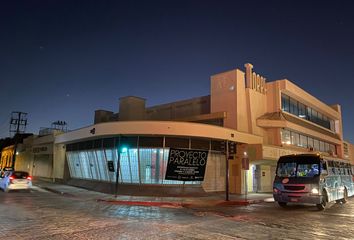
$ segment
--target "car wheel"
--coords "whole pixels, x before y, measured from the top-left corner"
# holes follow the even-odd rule
[[[316,205],[319,210],[324,210],[328,202],[328,197],[326,191],[323,191],[322,195],[323,197],[322,196],[322,201],[321,203]]]
[[[348,200],[348,195],[346,187],[344,191],[344,196],[342,200],[341,198],[341,203],[343,203],[343,204],[347,202]]]

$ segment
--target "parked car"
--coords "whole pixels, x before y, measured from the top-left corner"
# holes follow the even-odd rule
[[[30,190],[32,187],[32,178],[27,172],[21,171],[4,171],[0,176],[0,187],[4,192],[8,192],[11,190],[17,190],[21,189]]]

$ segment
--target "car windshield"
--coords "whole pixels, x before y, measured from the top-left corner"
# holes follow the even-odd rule
[[[319,164],[315,163],[302,163],[290,162],[287,162],[283,163],[279,163],[278,165],[277,172],[277,176],[282,177],[313,177],[319,175]]]
[[[30,175],[26,172],[14,171],[16,172],[13,172],[11,176],[17,179],[24,179],[28,177]]]

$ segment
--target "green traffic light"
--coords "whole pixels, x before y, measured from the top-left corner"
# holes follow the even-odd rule
[[[120,152],[122,153],[126,153],[128,150],[128,148],[124,146],[120,147]]]

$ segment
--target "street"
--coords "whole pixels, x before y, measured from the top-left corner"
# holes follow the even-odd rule
[[[62,195],[47,191],[39,187],[35,187],[31,192],[12,192],[8,193],[0,192],[0,237],[4,239],[213,239],[342,239],[354,239],[354,199],[352,198],[345,205],[332,204],[324,211],[318,211],[315,206],[290,206],[284,209],[273,202],[264,202],[247,206],[196,207],[191,208],[179,207],[164,207],[117,205],[105,202],[96,201],[96,193],[92,193],[92,197],[81,195]]]

